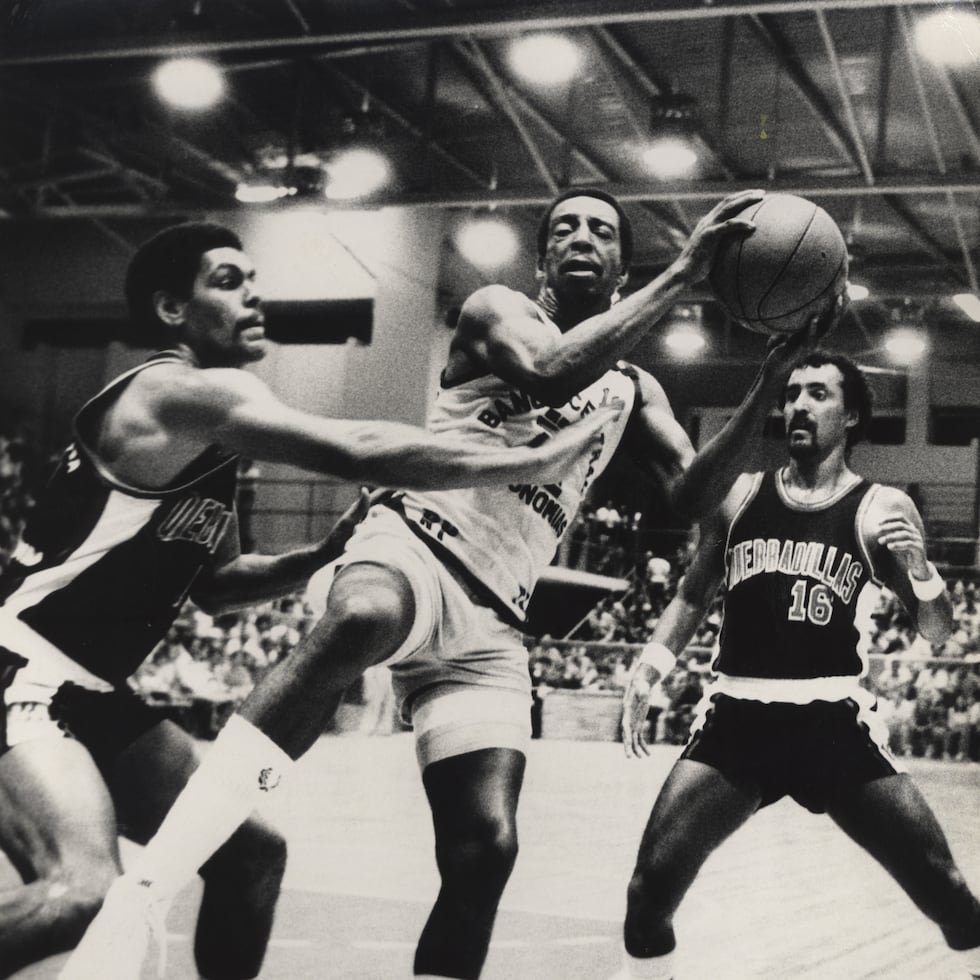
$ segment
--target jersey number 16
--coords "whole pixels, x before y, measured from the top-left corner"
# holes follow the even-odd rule
[[[794,584],[791,590],[792,602],[788,614],[788,619],[793,622],[803,622],[807,620],[818,626],[824,626],[830,622],[833,612],[832,598],[829,589],[825,585],[818,583],[810,583],[804,579],[799,579]],[[811,587],[808,595],[807,588],[809,584]]]

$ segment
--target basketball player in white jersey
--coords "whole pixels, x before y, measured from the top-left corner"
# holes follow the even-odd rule
[[[168,229],[139,249],[127,272],[127,295],[133,318],[168,334],[171,346],[115,380],[81,409],[75,421],[75,437],[31,516],[0,585],[0,843],[26,884],[0,893],[0,977],[76,943],[118,872],[117,821],[136,841],[148,840],[196,763],[191,738],[127,692],[126,680],[167,632],[188,594],[210,611],[302,589],[311,573],[341,551],[335,539],[281,556],[240,555],[235,507],[237,455],[284,461],[356,480],[426,487],[556,476],[591,443],[589,423],[539,447],[488,452],[485,446],[399,424],[330,420],[288,408],[258,379],[239,368],[265,355],[263,316],[253,267],[235,234],[215,224],[189,223]],[[203,976],[233,979],[256,976],[266,947],[285,859],[283,841],[270,828],[250,820],[202,870],[206,884],[195,953]]]
[[[416,976],[476,979],[484,962],[500,897],[517,856],[516,813],[530,731],[530,675],[520,630],[529,598],[589,486],[622,443],[685,511],[695,516],[717,503],[735,476],[732,447],[761,425],[782,381],[793,341],[772,352],[747,400],[726,429],[695,458],[688,438],[674,418],[660,385],[648,374],[618,361],[677,299],[683,289],[706,276],[721,236],[752,231],[749,222],[732,217],[762,194],[748,191],[728,198],[702,219],[676,261],[661,276],[618,303],[632,251],[631,225],[617,201],[603,192],[578,189],[564,194],[547,209],[538,234],[540,291],[534,301],[500,285],[479,289],[462,307],[429,428],[436,433],[461,433],[491,449],[534,444],[581,422],[614,401],[626,409],[604,423],[597,446],[583,451],[558,479],[523,481],[477,490],[393,493],[358,526],[342,557],[312,578],[310,591],[324,615],[296,652],[266,676],[219,736],[206,760],[135,867],[114,888],[103,910],[62,975],[77,980],[93,974],[130,980],[146,940],[131,919],[139,904],[165,903],[322,732],[344,689],[372,664],[389,664],[404,713],[414,726],[419,764],[432,812],[441,888],[416,950]]]
[[[888,749],[887,730],[875,711],[875,698],[858,683],[866,670],[871,620],[882,584],[899,596],[920,632],[932,643],[942,642],[953,629],[952,605],[942,579],[926,557],[921,517],[907,493],[866,481],[848,467],[849,450],[866,429],[871,417],[871,395],[859,367],[842,355],[814,350],[790,374],[782,403],[790,462],[778,471],[741,475],[717,514],[704,523],[697,554],[637,663],[624,700],[623,740],[629,757],[648,755],[643,728],[651,690],[692,638],[722,581],[726,587],[723,626],[713,682],[706,688],[689,740],[654,804],[628,889],[624,965],[616,980],[672,980],[675,976],[673,915],[709,854],[760,808],[788,795],[814,813],[826,813],[890,872],[920,910],[939,926],[948,945],[960,954],[965,975],[980,977],[980,904],[968,888],[929,805]]]

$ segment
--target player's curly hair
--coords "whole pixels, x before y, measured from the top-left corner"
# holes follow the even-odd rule
[[[181,299],[189,299],[194,281],[200,269],[202,256],[212,249],[226,247],[242,250],[242,243],[236,234],[223,226],[211,222],[195,221],[171,226],[156,234],[141,245],[130,262],[125,279],[125,295],[130,315],[135,324],[158,333],[163,328],[154,308],[154,295],[159,291],[165,291]]]
[[[561,193],[549,203],[540,220],[537,232],[537,250],[539,259],[543,257],[546,250],[552,212],[557,205],[565,200],[576,197],[590,197],[609,203],[616,211],[619,218],[619,237],[623,272],[628,270],[633,256],[634,242],[631,221],[619,201],[612,195],[598,188],[586,187],[572,187]]]
[[[847,431],[846,446],[848,451],[867,434],[873,412],[873,395],[865,375],[859,366],[844,354],[818,348],[801,356],[793,366],[792,371],[805,367],[819,367],[829,364],[837,367],[843,378],[843,394],[845,410],[857,412],[857,423]],[[785,386],[779,408],[785,403]]]

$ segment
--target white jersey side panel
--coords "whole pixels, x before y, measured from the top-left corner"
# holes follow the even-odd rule
[[[581,419],[615,397],[624,401],[625,410],[609,421],[569,468],[566,477],[554,484],[538,483],[398,494],[397,499],[409,524],[431,543],[437,553],[448,552],[466,571],[495,596],[518,621],[524,620],[528,602],[540,573],[550,563],[589,486],[605,468],[619,444],[638,397],[633,371],[626,364],[609,372],[558,407],[549,407],[491,374],[440,390],[428,424],[431,431],[452,433],[494,448],[534,444]]]

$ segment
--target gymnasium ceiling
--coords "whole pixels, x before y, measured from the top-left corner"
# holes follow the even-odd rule
[[[366,204],[448,209],[452,223],[491,207],[514,223],[530,244],[540,204],[568,184],[604,185],[627,202],[638,233],[633,283],[645,281],[669,261],[700,215],[727,192],[757,186],[810,196],[830,212],[845,232],[852,257],[852,279],[870,287],[873,301],[853,306],[868,345],[881,322],[928,315],[948,325],[950,343],[973,355],[973,333],[980,333],[947,299],[954,292],[980,293],[980,61],[944,68],[918,55],[912,38],[918,19],[938,11],[977,8],[968,1],[916,2],[905,0],[793,0],[725,3],[720,0],[525,0],[0,0],[0,228],[6,222],[90,221],[116,239],[131,240],[135,225],[238,208],[236,185],[287,175],[328,207],[315,185],[321,168],[345,145],[368,142],[395,161],[395,181]],[[148,78],[155,65],[172,53],[208,56],[222,65],[228,93],[216,108],[194,115],[167,109],[153,94]],[[510,65],[507,49],[516,36],[543,31],[565,34],[585,53],[574,82],[550,87],[523,80]],[[682,104],[699,163],[684,179],[657,179],[641,159],[657,111]],[[442,285],[447,305],[487,278],[461,259],[448,231]]]

